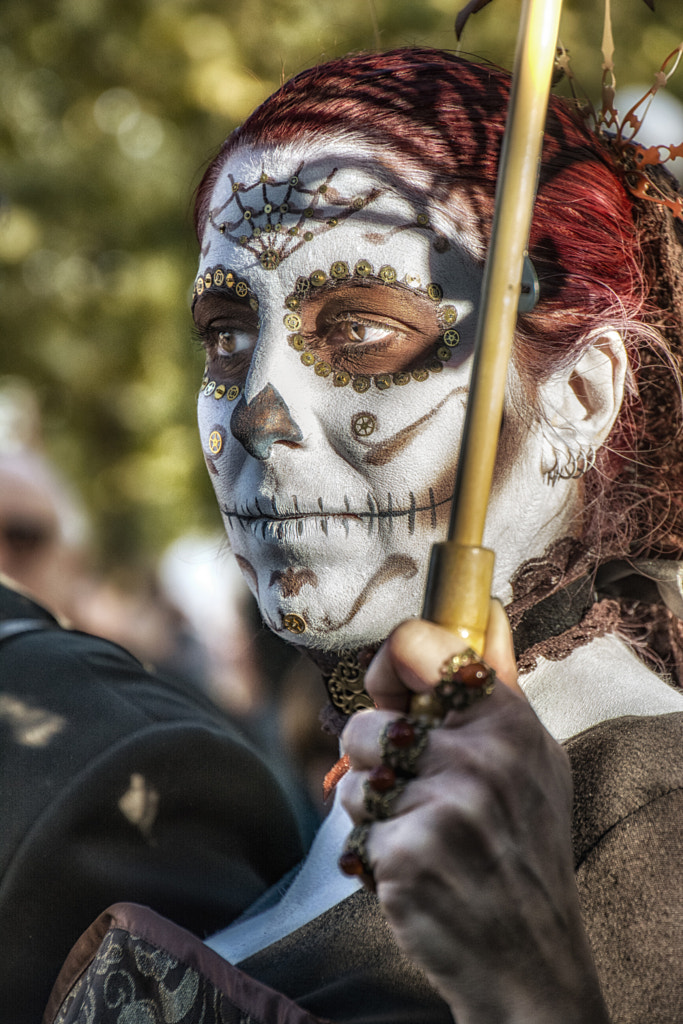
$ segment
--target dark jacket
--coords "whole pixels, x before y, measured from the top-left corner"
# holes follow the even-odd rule
[[[233,967],[187,932],[145,909],[128,904],[113,907],[96,921],[71,953],[50,1001],[43,1024],[125,1024],[134,1019],[147,1020],[156,1008],[158,1019],[183,1024],[324,1024],[452,1024],[452,1015],[423,973],[400,952],[375,896],[362,889],[289,935]],[[683,912],[680,867],[683,772],[680,753],[683,736],[683,713],[644,718],[629,717],[602,723],[566,742],[575,786],[573,841],[577,882],[584,920],[610,1016],[614,1024],[679,1024],[683,1019],[683,984],[680,949],[683,944]]]
[[[302,857],[302,841],[286,797],[262,758],[214,706],[199,695],[155,677],[121,647],[88,635],[61,629],[45,609],[0,584],[0,626],[21,619],[48,627],[21,631],[0,641],[0,1019],[8,1024],[37,1024],[64,957],[91,920],[113,901],[130,900],[143,903],[201,936],[226,925]]]

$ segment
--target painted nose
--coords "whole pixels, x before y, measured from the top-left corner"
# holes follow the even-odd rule
[[[241,397],[233,413],[230,424],[231,433],[242,445],[248,453],[258,460],[265,461],[271,456],[273,445],[277,443],[296,445],[303,441],[303,433],[292,418],[286,402],[271,384],[267,384],[249,403]]]

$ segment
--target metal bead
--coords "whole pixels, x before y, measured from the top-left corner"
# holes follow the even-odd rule
[[[416,369],[411,372],[411,375],[415,381],[422,382],[428,379],[429,374],[427,369],[423,368],[419,368],[421,369]]]
[[[228,401],[232,402],[239,396],[241,388],[237,385],[232,385],[228,390],[226,396]]]
[[[324,361],[320,361],[315,364],[314,370],[317,375],[321,377],[327,377],[332,372],[332,368],[330,364]]]
[[[216,388],[214,392],[213,396],[215,400],[220,400],[225,394],[227,389],[225,384],[219,384]]]
[[[391,266],[385,265],[379,269],[379,278],[386,283],[392,283],[396,281],[397,277],[395,269]]]
[[[315,357],[312,352],[304,351],[301,355],[300,359],[303,364],[307,366],[313,365],[315,362]]]
[[[381,373],[376,375],[374,379],[375,385],[379,390],[386,390],[391,386],[392,382],[392,378],[390,374],[386,373]]]
[[[214,284],[219,287],[222,286],[225,280],[225,274],[223,268],[217,268],[214,272]]]
[[[312,241],[314,237],[313,233],[309,231],[308,231],[304,233],[304,239],[307,243],[308,242]]]
[[[330,276],[336,279],[341,279],[349,276],[349,269],[347,264],[343,261],[335,261],[330,268]]]
[[[434,283],[430,283],[427,288],[427,293],[430,299],[434,301],[440,301],[443,296],[443,291],[440,285]]]
[[[373,272],[372,265],[366,260],[361,260],[356,263],[354,270],[355,276],[364,277],[370,276]]]
[[[302,617],[294,613],[289,613],[283,616],[283,627],[294,634],[302,634],[306,629],[306,622]]]
[[[359,437],[363,437],[370,436],[374,431],[376,427],[376,419],[371,413],[360,413],[353,417],[351,425],[353,433]]]
[[[357,375],[353,377],[352,386],[355,391],[359,393],[364,393],[370,388],[371,384],[370,378],[364,375]]]
[[[322,270],[316,270],[310,274],[309,278],[312,286],[319,287],[326,283],[327,277],[326,273]]]
[[[302,325],[302,319],[300,315],[294,312],[287,314],[284,318],[284,325],[291,331],[298,332]]]
[[[275,250],[267,249],[260,255],[259,259],[262,266],[267,270],[272,270],[277,268],[281,261],[281,257]]]
[[[340,370],[342,371],[338,371],[334,374],[333,383],[335,387],[341,387],[345,386],[349,383],[351,378],[350,374],[346,371]]]
[[[447,361],[452,357],[452,352],[450,348],[444,345],[437,348],[436,355],[439,360],[443,362]]]
[[[426,213],[421,213],[417,215],[417,224],[422,227],[429,225],[429,217]]]
[[[458,312],[456,307],[452,305],[446,305],[439,311],[444,323],[449,325],[455,323],[458,317]]]
[[[286,307],[293,311],[299,310],[301,304],[299,298],[295,295],[289,295],[285,301]]]
[[[235,291],[238,297],[243,298],[247,296],[249,290],[247,285],[243,282],[238,282],[235,287]]]
[[[305,340],[302,335],[298,334],[294,334],[290,336],[289,341],[290,345],[297,351],[302,351],[305,346]]]

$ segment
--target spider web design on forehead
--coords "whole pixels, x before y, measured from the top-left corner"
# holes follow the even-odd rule
[[[309,189],[301,182],[302,162],[293,175],[280,181],[275,180],[263,170],[257,182],[246,185],[228,174],[232,193],[223,204],[210,210],[209,221],[212,228],[257,256],[264,269],[273,270],[300,248],[344,222],[347,218],[371,205],[385,190],[375,187],[364,194],[350,196],[341,194],[334,186],[333,181],[338,172],[338,167],[332,170],[321,185]]]

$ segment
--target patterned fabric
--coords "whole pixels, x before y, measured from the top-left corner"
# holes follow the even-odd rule
[[[156,949],[138,936],[128,934],[124,929],[113,929],[108,933],[96,958],[66,999],[55,1020],[55,1024],[73,1024],[77,1022],[105,1021],[120,1024],[151,1024],[160,1020],[183,1024],[251,1024],[252,1018],[244,1014],[207,980],[164,950]]]
[[[325,1024],[279,994],[256,982],[218,957],[194,936],[146,908],[131,904],[121,904],[111,908],[95,922],[73,950],[59,978],[44,1017],[44,1024],[267,1024]]]

